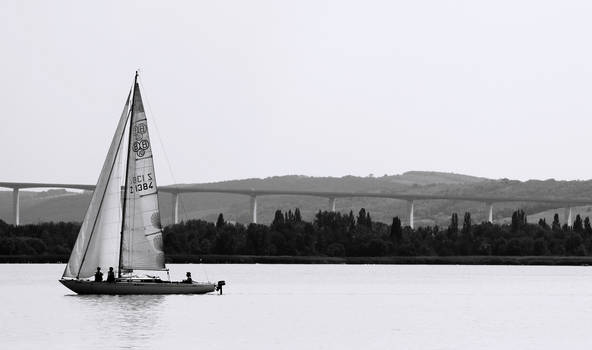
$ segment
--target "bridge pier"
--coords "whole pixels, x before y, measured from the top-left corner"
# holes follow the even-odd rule
[[[488,210],[488,221],[489,223],[493,223],[493,203],[491,202],[487,203],[486,202],[486,206]]]
[[[414,226],[414,201],[412,200],[408,200],[410,201],[407,201],[408,209],[409,221],[409,225],[413,230]]]
[[[329,197],[329,203],[331,210],[331,212],[336,212],[336,198],[334,197]]]
[[[250,204],[252,217],[252,223],[256,224],[257,222],[257,197],[253,195],[251,198]]]
[[[572,227],[573,226],[572,211],[572,210],[571,206],[569,206],[565,208],[564,215],[564,222],[568,227]]]
[[[179,208],[179,198],[180,194],[178,192],[174,192],[173,194],[172,192],[172,219],[174,224],[178,224],[179,222],[178,210]]]
[[[20,223],[20,203],[19,188],[14,188],[13,191],[13,205],[14,225],[19,227]]]

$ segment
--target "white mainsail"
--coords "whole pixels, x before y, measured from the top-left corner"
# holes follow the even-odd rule
[[[121,244],[121,271],[132,270],[165,270],[162,235],[162,231],[157,194],[157,189],[152,152],[146,117],[137,81],[135,85],[130,123],[130,144],[128,148],[127,174],[124,215],[124,226]]]
[[[119,245],[122,221],[121,204],[121,190],[122,178],[121,163],[125,128],[129,117],[130,92],[113,138],[92,197],[67,265],[62,277],[79,278],[87,278],[93,275],[97,267],[117,267],[119,263]]]

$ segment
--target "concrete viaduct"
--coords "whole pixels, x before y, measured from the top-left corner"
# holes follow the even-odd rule
[[[572,207],[592,204],[592,199],[580,198],[556,198],[511,196],[513,197],[447,195],[438,194],[400,193],[352,192],[299,191],[240,189],[228,189],[212,188],[195,185],[170,185],[166,186],[159,186],[159,192],[172,193],[172,215],[174,223],[179,223],[179,196],[183,193],[218,193],[242,195],[250,197],[251,214],[253,223],[257,223],[257,209],[258,197],[276,195],[309,196],[327,198],[330,210],[335,211],[337,198],[354,198],[359,197],[392,199],[406,201],[408,205],[409,226],[414,228],[414,201],[421,200],[440,200],[471,201],[484,203],[488,210],[488,221],[493,223],[493,209],[494,203],[506,202],[530,202],[556,204],[560,207],[565,207],[564,221],[570,226],[572,225]],[[19,225],[20,217],[19,190],[31,188],[58,188],[94,191],[95,185],[47,183],[34,183],[0,182],[0,188],[8,188],[13,190],[13,208],[14,224]]]

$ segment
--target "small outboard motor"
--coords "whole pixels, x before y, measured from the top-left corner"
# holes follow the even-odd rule
[[[223,291],[222,287],[225,285],[225,281],[218,281],[217,284],[216,289],[215,287],[216,291],[219,291],[219,294],[222,295]]]

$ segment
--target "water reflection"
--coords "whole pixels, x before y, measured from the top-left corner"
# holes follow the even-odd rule
[[[97,330],[96,335],[104,343],[118,339],[120,347],[124,348],[143,343],[157,336],[162,335],[164,327],[161,327],[162,323],[163,307],[167,296],[160,295],[70,295],[66,298],[70,304],[84,314],[84,322],[88,324],[94,324]]]
[[[402,349],[546,349],[565,348],[566,339],[577,348],[590,349],[589,325],[592,321],[592,270],[588,267],[525,266],[327,265],[211,265],[212,275],[233,281],[224,295],[106,296],[63,295],[71,292],[55,280],[63,269],[62,265],[0,265],[0,299],[3,303],[0,315],[0,349],[182,349],[205,348],[209,350],[228,349],[389,349],[395,344]],[[192,266],[178,266],[176,270],[189,271]]]

